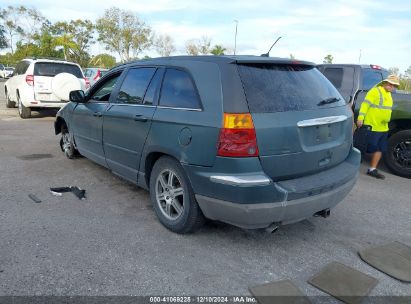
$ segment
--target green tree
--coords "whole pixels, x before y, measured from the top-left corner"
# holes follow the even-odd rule
[[[0,10],[0,21],[2,25],[6,35],[11,52],[14,53],[14,49],[15,41],[19,41],[23,43],[22,45],[26,45],[27,46],[34,43],[35,37],[37,35],[42,31],[44,27],[50,24],[50,23],[37,9],[33,8],[27,8],[24,6],[9,6],[6,8]]]
[[[7,38],[8,42],[9,43],[7,43],[10,48],[12,55],[14,52],[14,43],[15,45],[14,39],[17,35],[17,37],[23,34],[23,29],[19,24],[19,19],[18,12],[16,8],[11,6],[6,7],[8,8],[2,9],[0,11],[0,19],[2,23],[3,29]]]
[[[41,33],[34,35],[34,43],[38,46],[40,50],[38,56],[45,57],[64,58],[64,55],[62,50],[61,49],[57,49],[57,44],[56,40],[52,35],[49,29],[49,27],[47,27],[43,29]]]
[[[122,62],[129,61],[131,57],[131,53],[134,57],[152,45],[152,32],[151,27],[142,22],[137,15],[133,14],[128,11],[113,7],[107,10],[106,10],[103,17],[98,19],[96,23],[96,27],[98,34],[98,40],[105,45],[107,50],[118,53]]]
[[[186,49],[187,54],[190,55],[195,56],[199,55],[199,50],[196,41],[193,39],[186,41],[185,47]]]
[[[215,45],[211,51],[209,52],[212,54],[217,56],[222,55],[224,55],[224,53],[226,50],[227,49],[220,45]]]
[[[290,59],[294,60],[295,59],[295,55],[291,54],[290,55]]]
[[[111,68],[116,65],[116,59],[115,57],[108,54],[100,54],[91,58],[90,63],[89,61],[89,66],[94,66],[104,68]]]
[[[198,42],[198,49],[201,54],[205,55],[210,53],[211,40],[212,39],[206,36],[202,36],[200,40]]]
[[[54,38],[50,33],[50,31],[45,27],[42,32],[37,34],[33,35],[33,42],[25,42],[21,40],[16,43],[16,47],[14,52],[11,56],[14,63],[19,61],[24,58],[29,57],[43,57],[64,58],[62,50],[56,49],[56,42]]]
[[[323,63],[328,64],[332,64],[333,58],[334,57],[330,54],[328,54],[328,55],[324,57],[323,62]]]
[[[0,49],[3,49],[7,47],[8,45],[7,40],[5,36],[5,31],[3,26],[1,24],[0,26]]]
[[[69,22],[57,22],[50,28],[55,37],[55,41],[56,45],[62,47],[65,60],[75,61],[85,68],[90,60],[89,50],[90,46],[95,42],[93,38],[94,25],[90,20],[72,20]]]
[[[404,75],[405,77],[411,79],[411,67],[410,65],[406,71],[405,69]]]
[[[186,50],[187,54],[191,55],[196,56],[200,54],[205,55],[210,53],[211,38],[204,36],[199,39],[191,39],[187,41],[186,42]]]
[[[399,68],[397,67],[392,67],[388,69],[389,73],[392,74],[399,76]]]
[[[404,73],[401,77],[400,80],[400,84],[399,89],[409,91],[411,91],[411,66],[409,66],[407,70],[406,69]]]
[[[176,49],[172,37],[166,34],[167,35],[161,35],[156,38],[154,44],[155,47],[157,52],[162,56],[170,56],[170,54],[176,51]]]

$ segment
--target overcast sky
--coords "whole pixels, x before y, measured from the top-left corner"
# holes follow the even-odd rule
[[[174,55],[185,54],[185,42],[190,39],[196,39],[206,36],[211,38],[212,45],[219,44],[229,49],[234,50],[236,19],[238,24],[236,53],[259,55],[267,51],[276,38],[282,37],[270,53],[271,56],[288,57],[293,54],[296,58],[321,63],[327,54],[333,54],[334,63],[349,63],[378,64],[386,68],[399,67],[401,72],[411,66],[411,0],[335,0],[331,1],[321,0],[296,0],[292,1],[280,0],[166,0],[71,0],[67,1],[45,0],[1,0],[1,6],[14,5],[23,5],[36,8],[52,22],[82,18],[94,21],[103,15],[104,10],[113,6],[135,13],[158,34],[168,34],[174,39],[177,50]],[[103,46],[92,47],[92,53],[106,52]],[[153,50],[139,55],[157,56]]]

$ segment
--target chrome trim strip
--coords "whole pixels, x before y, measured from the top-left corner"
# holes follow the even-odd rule
[[[195,111],[201,112],[203,111],[202,109],[188,108],[183,108],[173,107],[161,106],[157,106],[157,108],[164,109],[180,110]]]
[[[248,175],[244,176],[238,175],[239,176],[225,175],[219,175],[217,176],[210,176],[210,181],[217,183],[235,186],[263,186],[268,185],[272,182],[271,181],[267,176],[263,175]]]
[[[107,147],[110,147],[111,148],[120,150],[134,155],[138,155],[139,153],[135,151],[122,147],[121,147],[117,145],[110,144],[106,142],[103,142],[103,145]]]
[[[318,118],[300,121],[297,124],[298,127],[306,127],[322,125],[335,123],[337,122],[341,122],[347,120],[348,117],[345,115],[341,115],[337,116],[333,116]]]
[[[141,107],[154,108],[157,106],[145,104],[136,104],[128,103],[130,104],[124,103],[116,103],[112,102],[114,103],[110,103],[110,108],[114,106],[126,106],[131,107],[129,106],[134,107]]]

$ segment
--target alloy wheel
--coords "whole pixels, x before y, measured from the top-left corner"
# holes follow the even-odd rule
[[[401,166],[408,169],[411,168],[411,140],[403,140],[397,144],[393,150],[393,155],[396,162]]]
[[[159,208],[165,217],[170,220],[175,220],[183,214],[184,210],[184,190],[181,183],[180,179],[177,174],[173,171],[169,169],[164,169],[158,176],[156,180],[155,192],[156,196],[156,202],[160,208]]]

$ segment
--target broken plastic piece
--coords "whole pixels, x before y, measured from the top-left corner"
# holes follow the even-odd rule
[[[76,186],[73,187],[73,186],[72,185],[71,190],[79,199],[81,199],[85,198],[85,190],[83,190],[79,188]]]
[[[50,192],[51,191],[59,193],[71,192],[71,187],[57,187],[55,188],[50,188]]]
[[[41,203],[42,201],[33,194],[30,194],[28,195],[30,199],[31,199],[36,203]]]
[[[76,195],[79,200],[80,198],[80,200],[85,198],[85,194],[86,190],[83,190],[76,186],[71,186],[69,187],[62,187],[50,188],[50,192],[54,195],[59,196],[61,196],[61,193],[71,192],[75,195]]]
[[[50,193],[55,196],[62,196],[62,193],[57,192],[53,191],[50,190]]]

